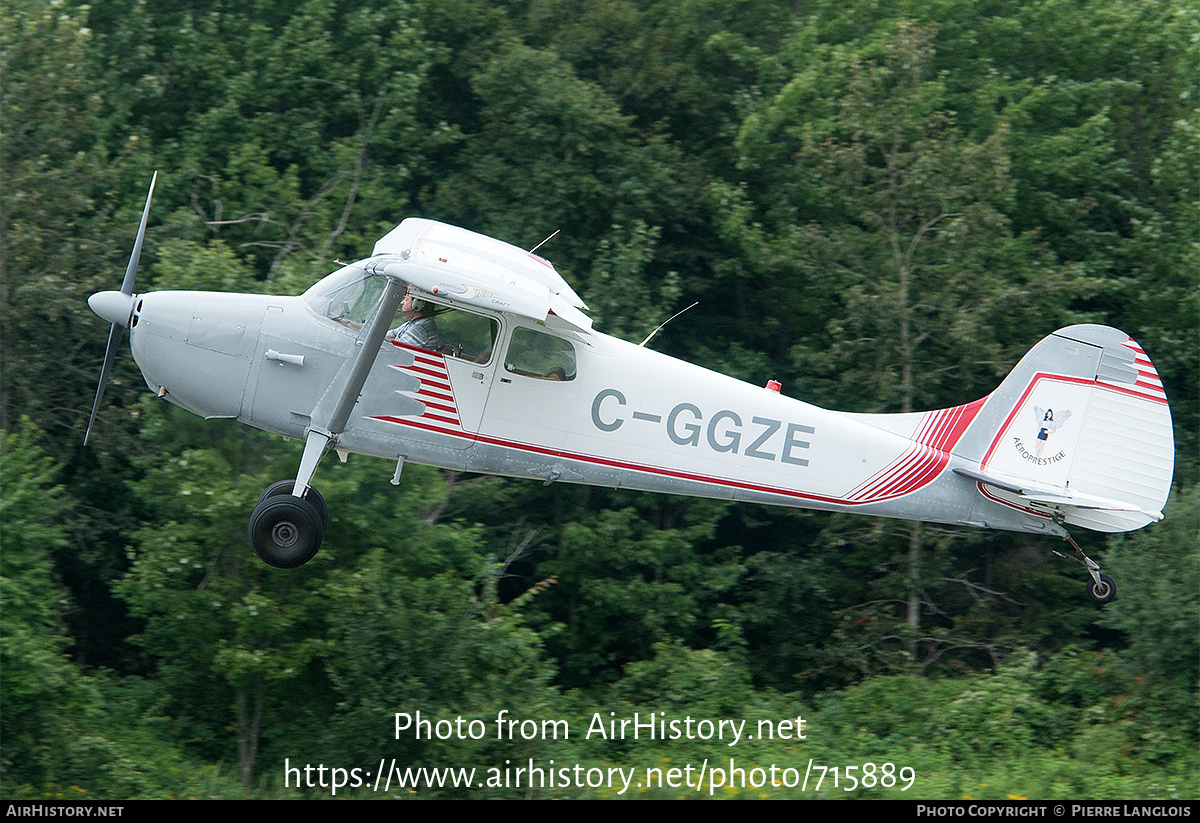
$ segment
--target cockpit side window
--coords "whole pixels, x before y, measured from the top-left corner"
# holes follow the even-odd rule
[[[405,295],[414,302],[403,302],[390,325],[388,339],[419,348],[424,348],[467,361],[484,364],[490,361],[499,332],[499,322],[492,318],[435,304],[415,292]],[[361,329],[371,316],[382,296],[387,277],[367,273],[359,266],[351,265],[329,275],[304,292],[303,302],[319,316],[355,330]]]
[[[445,355],[481,364],[488,363],[491,359],[499,330],[499,324],[495,319],[456,309],[447,308],[438,310],[433,314],[438,330],[440,349]]]
[[[513,332],[505,358],[504,367],[507,372],[550,381],[570,381],[576,378],[576,357],[574,347],[570,342],[554,336],[526,328],[517,328]]]
[[[410,293],[401,304],[388,338],[404,345],[439,352],[446,356],[481,364],[490,362],[499,330],[499,322],[492,318],[437,304],[415,293]]]

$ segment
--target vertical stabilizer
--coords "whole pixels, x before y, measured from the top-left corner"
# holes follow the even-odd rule
[[[1061,515],[1066,523],[1106,532],[1129,531],[1160,519],[1173,476],[1174,448],[1170,413],[1162,383],[1146,353],[1126,333],[1100,325],[1078,325],[1059,330],[1041,341],[1022,359],[997,390],[990,395],[970,430],[953,451],[979,467],[958,472],[979,481],[982,493],[1000,502],[1034,511]]]

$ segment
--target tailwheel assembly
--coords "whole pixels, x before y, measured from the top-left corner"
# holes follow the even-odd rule
[[[1064,538],[1073,548],[1079,557],[1071,556],[1054,550],[1054,554],[1062,558],[1083,564],[1087,570],[1091,579],[1088,585],[1088,595],[1092,601],[1098,605],[1103,605],[1113,601],[1116,596],[1116,591],[1114,579],[1108,575],[1100,573],[1098,564],[1085,554],[1075,541],[1067,534]]]
[[[1094,602],[1101,605],[1112,601],[1116,597],[1115,583],[1111,577],[1104,574],[1099,574],[1099,582],[1095,581],[1091,582],[1088,590],[1089,596]]]

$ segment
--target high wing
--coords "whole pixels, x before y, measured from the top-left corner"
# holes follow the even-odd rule
[[[579,309],[587,307],[548,261],[507,243],[471,231],[420,218],[408,218],[376,243],[372,257],[360,263],[366,272],[386,276],[389,285],[360,337],[361,345],[313,411],[305,437],[305,448],[292,493],[296,497],[306,490],[323,451],[341,437],[381,348],[389,321],[393,317],[407,288],[412,287],[448,301],[521,316],[553,326],[557,318],[570,330],[588,332],[592,322]]]
[[[509,244],[468,230],[420,218],[408,218],[376,243],[372,257],[363,263],[368,271],[401,280],[433,295],[476,307],[509,312],[543,322],[556,316],[577,331],[591,330],[591,321],[580,309],[588,307],[547,260]]]

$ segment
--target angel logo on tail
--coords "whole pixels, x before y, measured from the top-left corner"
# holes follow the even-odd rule
[[[1041,457],[1046,444],[1050,436],[1063,426],[1070,417],[1072,413],[1070,409],[1061,412],[1056,422],[1054,410],[1048,408],[1044,410],[1036,405],[1034,409],[1038,422],[1039,428],[1036,437],[1037,442],[1035,448],[1037,457]]]

